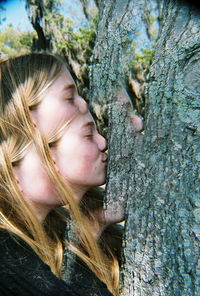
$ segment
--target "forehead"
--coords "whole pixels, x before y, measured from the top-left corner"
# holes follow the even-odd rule
[[[85,113],[87,114],[80,114],[80,113],[74,117],[70,123],[69,124],[72,128],[76,128],[80,130],[81,131],[88,128],[89,127],[96,127],[94,120],[90,112]]]
[[[57,91],[60,90],[65,91],[70,88],[75,88],[75,83],[70,73],[67,69],[67,68],[63,66],[62,70],[59,72],[55,80],[51,86],[50,86],[49,90],[53,90]]]

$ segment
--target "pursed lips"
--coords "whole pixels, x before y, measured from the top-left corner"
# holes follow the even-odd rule
[[[107,162],[108,156],[106,153],[103,153],[102,156],[102,162]]]

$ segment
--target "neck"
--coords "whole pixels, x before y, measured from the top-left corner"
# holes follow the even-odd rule
[[[35,215],[41,224],[43,223],[47,216],[53,208],[56,208],[53,206],[48,206],[40,204],[31,203],[30,205]]]
[[[40,204],[28,201],[37,218],[40,222],[42,224],[51,210],[52,210],[56,207],[61,206],[61,204],[53,205],[48,205]],[[69,184],[73,194],[74,198],[77,203],[81,203],[80,202],[84,195],[88,190],[89,188],[78,186],[74,186],[70,184]]]
[[[88,187],[76,186],[78,185],[74,186],[73,184],[69,184],[70,187],[72,191],[75,201],[77,201],[79,203],[82,199],[84,195],[88,190],[89,189]]]

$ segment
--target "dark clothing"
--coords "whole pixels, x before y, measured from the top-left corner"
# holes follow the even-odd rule
[[[106,287],[94,274],[80,259],[71,252],[68,250],[67,260],[68,262],[65,267],[67,270],[64,276],[64,280],[75,290],[82,291],[81,295],[94,296],[113,296],[106,288]]]
[[[57,278],[51,271],[49,266],[45,264],[31,248],[24,242],[20,239],[18,239],[7,231],[0,230],[0,296],[86,296],[90,295],[99,296],[113,296],[107,289],[104,283],[103,283],[91,272],[84,268],[80,269],[81,277],[86,271],[86,276],[83,287],[81,287],[81,281],[78,285],[68,284],[62,280]],[[85,290],[84,286],[88,279],[89,274],[91,284],[93,281],[96,287],[96,291],[88,294]]]

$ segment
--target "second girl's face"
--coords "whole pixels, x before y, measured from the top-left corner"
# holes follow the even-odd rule
[[[88,112],[87,104],[83,98],[79,96],[76,86],[68,70],[64,66],[61,72],[58,77],[49,88],[45,94],[35,110],[31,111],[31,113],[36,124],[39,129],[44,135],[49,136],[64,124],[69,121],[78,113],[84,114]]]
[[[101,185],[105,183],[106,171],[107,155],[105,152],[107,148],[107,144],[105,138],[98,133],[93,119],[89,112],[85,114],[79,114],[65,129],[62,136],[51,150],[57,166],[62,176],[63,176],[74,192],[78,200],[80,200],[82,196],[88,189],[88,188]]]

